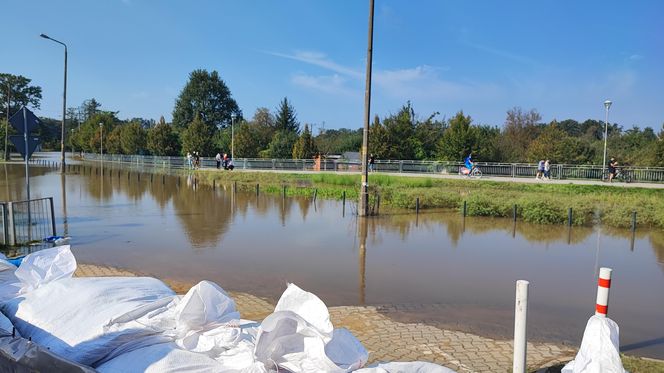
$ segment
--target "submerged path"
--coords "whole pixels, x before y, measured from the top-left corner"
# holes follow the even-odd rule
[[[421,323],[401,323],[390,318],[390,314],[402,311],[397,307],[349,306],[328,307],[333,326],[347,328],[360,340],[369,352],[369,363],[381,361],[428,361],[443,365],[458,372],[507,372],[512,370],[512,341],[487,338],[468,333],[443,329]],[[530,371],[556,366],[573,359],[576,353],[576,348],[548,343],[528,343],[528,355],[527,364]],[[235,300],[237,308],[243,319],[261,320],[273,312],[275,305],[264,299],[245,293],[230,291],[229,295]],[[76,273],[78,277],[136,276],[140,274],[111,267],[89,264],[79,264]],[[179,294],[183,294],[194,284],[163,280]]]

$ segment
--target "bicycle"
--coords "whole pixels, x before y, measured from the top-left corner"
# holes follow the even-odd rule
[[[460,170],[460,174],[469,178],[478,178],[478,179],[482,177],[482,173],[478,166],[473,166],[473,168],[468,172],[466,167],[464,167]]]
[[[616,171],[612,181],[619,181],[627,183],[631,183],[633,181],[633,177],[632,173],[628,170],[625,170],[621,168],[616,168]],[[607,172],[604,179],[606,182],[608,179],[608,170]]]

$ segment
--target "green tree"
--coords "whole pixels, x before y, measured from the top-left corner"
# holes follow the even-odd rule
[[[292,150],[292,159],[308,159],[312,158],[318,151],[315,143],[307,124],[306,123],[304,129],[300,136],[295,143]]]
[[[197,151],[202,156],[211,156],[215,155],[212,140],[212,129],[204,123],[202,119],[197,114],[194,119],[181,134],[182,146],[181,150],[184,155],[187,152],[193,152]]]
[[[123,154],[122,141],[122,134],[124,125],[117,125],[109,132],[104,131],[104,154]]]
[[[472,151],[477,153],[478,143],[478,128],[471,125],[472,121],[471,116],[464,116],[463,111],[459,111],[453,118],[449,120],[449,124],[438,144],[438,155],[440,159],[445,160],[459,161],[468,155]]]
[[[133,121],[129,123],[122,125],[122,129],[120,133],[120,139],[122,151],[125,154],[142,154],[146,148],[147,140],[146,132],[139,122]]]
[[[6,73],[0,73],[0,118],[5,119],[9,118],[23,106],[35,109],[39,108],[42,97],[41,92],[41,87],[30,85],[31,79],[18,75],[18,76]],[[9,157],[8,136],[10,131],[9,126],[4,126],[5,144],[7,144],[4,148],[4,159],[8,161]]]
[[[379,117],[376,115],[370,127],[369,131],[368,148],[368,152],[378,158],[389,159],[389,151],[390,143],[389,145],[388,135],[387,131],[381,122]],[[360,141],[360,145],[358,148],[362,146]]]
[[[445,121],[434,120],[434,117],[440,113],[435,112],[426,121],[418,122],[415,128],[415,135],[418,141],[421,146],[415,151],[415,159],[433,159],[436,157],[438,144],[447,126],[446,125]]]
[[[258,157],[260,151],[266,148],[261,145],[261,140],[256,127],[250,122],[243,121],[238,126],[236,123],[234,144],[236,157],[249,158],[254,158]]]
[[[504,126],[504,130],[499,143],[500,152],[503,156],[505,161],[512,162],[516,162],[523,161],[526,157],[526,151],[529,145],[539,134],[540,128],[539,123],[541,116],[535,109],[525,112],[518,106],[507,111],[507,114]]]
[[[94,98],[93,98],[83,101],[78,111],[80,116],[79,120],[86,121],[101,111],[100,108],[102,105]]]
[[[286,97],[285,96],[277,110],[277,114],[275,120],[275,131],[282,131],[298,133],[299,131],[299,122],[298,124],[295,110]]]
[[[383,154],[377,153],[381,158],[388,159],[406,159],[411,160],[416,158],[415,154],[417,149],[422,146],[415,134],[416,123],[414,111],[409,101],[408,103],[401,108],[397,114],[386,117],[382,122],[385,132],[386,147]]]
[[[360,148],[362,144],[363,130],[361,129],[352,130],[350,129],[342,128],[337,130],[333,129],[321,131],[315,138],[316,145],[322,154],[341,154],[347,151],[356,151]]]
[[[273,137],[268,147],[265,152],[261,152],[261,155],[270,158],[278,159],[282,159],[291,158],[293,153],[293,146],[296,141],[298,137],[297,133],[290,131],[277,131]]]
[[[161,156],[174,156],[179,154],[179,149],[180,149],[178,136],[173,130],[172,126],[166,122],[162,115],[159,122],[147,132],[147,147],[151,154]]]
[[[103,126],[104,142],[104,148],[107,149],[107,136],[111,131],[119,122],[119,121],[113,112],[101,112],[94,115],[85,122],[81,124],[80,128],[75,131],[72,140],[75,144],[75,148],[86,152],[99,153],[101,142],[101,135],[100,122]],[[103,153],[108,153],[105,149]]]
[[[205,70],[194,70],[189,76],[189,80],[178,96],[173,112],[173,125],[177,130],[182,130],[191,123],[193,123],[196,115],[208,128],[206,132],[212,134],[219,128],[223,128],[230,125],[231,117],[234,113],[240,121],[243,115],[236,102],[232,97],[229,89],[216,71],[209,72]]]

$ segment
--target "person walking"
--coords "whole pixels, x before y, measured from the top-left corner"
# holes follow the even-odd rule
[[[550,161],[551,160],[547,159],[544,164],[544,179],[549,180],[550,178]]]
[[[615,158],[611,158],[608,164],[608,180],[610,183],[614,179],[616,175],[617,169],[618,164]]]
[[[222,165],[225,170],[229,169],[228,168],[229,158],[227,154],[228,153],[224,153],[222,160]]]
[[[538,167],[536,175],[536,180],[538,180],[543,179],[544,173],[544,168],[545,162],[544,160],[540,160],[538,164]]]
[[[192,159],[192,155],[189,151],[186,156],[187,161],[187,165],[188,169],[192,169],[193,167]]]
[[[373,154],[370,154],[369,161],[369,171],[372,172],[375,170],[375,158]]]
[[[200,167],[200,157],[198,151],[194,152],[194,169],[199,169]]]
[[[216,164],[216,168],[219,169],[220,169],[222,158],[220,153],[217,153],[216,157],[215,155]]]

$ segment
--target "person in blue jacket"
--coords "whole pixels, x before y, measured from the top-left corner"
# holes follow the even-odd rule
[[[464,174],[470,174],[474,166],[474,162],[472,160],[472,152],[465,158],[464,159],[464,164],[467,169],[467,172],[464,172]]]

